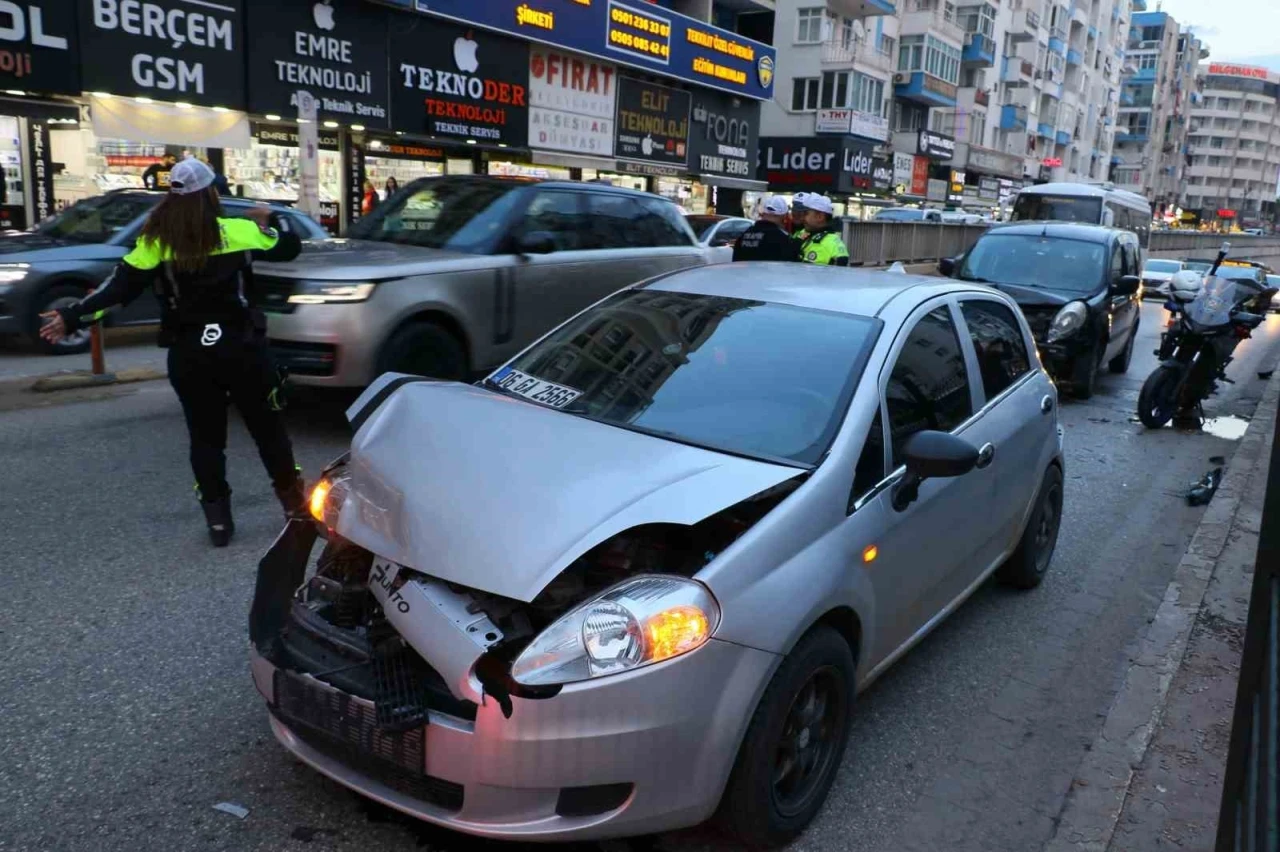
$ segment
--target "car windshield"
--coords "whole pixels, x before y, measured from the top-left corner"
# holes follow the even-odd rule
[[[966,257],[959,273],[960,279],[981,281],[985,283],[1016,285],[1081,294],[1091,293],[1098,289],[1103,278],[1105,244],[1031,234],[1020,235],[995,233],[980,237]]]
[[[85,243],[104,243],[157,204],[162,196],[137,193],[126,194],[122,193],[85,198],[34,228],[36,233],[54,239]]]
[[[1245,280],[1260,284],[1265,277],[1264,273],[1256,267],[1246,266],[1231,266],[1224,264],[1219,267],[1217,276],[1229,280]]]
[[[699,241],[704,240],[713,226],[722,220],[719,216],[696,215],[691,215],[685,217],[696,236]]]
[[[1043,195],[1034,193],[1022,193],[1016,199],[1010,220],[1050,220],[1092,223],[1100,223],[1102,200],[1096,197]]]
[[[771,461],[815,466],[829,448],[881,326],[878,319],[736,298],[639,289],[620,292],[557,329],[489,380],[509,387],[513,369],[526,386],[554,383],[566,389],[561,410],[616,426],[722,452]]]
[[[1144,266],[1144,272],[1169,273],[1174,273],[1180,271],[1183,265],[1178,262],[1173,261],[1153,259],[1148,261]]]
[[[879,221],[914,221],[922,219],[924,215],[922,210],[882,210],[877,213],[874,218]]]
[[[500,233],[520,194],[514,191],[523,185],[518,181],[446,178],[426,178],[375,208],[374,212],[351,227],[348,236],[358,239],[398,243],[470,253],[487,253]]]

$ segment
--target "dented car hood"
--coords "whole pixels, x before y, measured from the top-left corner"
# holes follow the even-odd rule
[[[469,385],[417,381],[397,388],[358,428],[350,453],[351,486],[335,531],[380,556],[445,581],[528,602],[577,557],[609,537],[639,525],[657,523],[692,524],[801,473],[797,468],[730,456],[598,423]],[[377,392],[372,387],[352,411]]]

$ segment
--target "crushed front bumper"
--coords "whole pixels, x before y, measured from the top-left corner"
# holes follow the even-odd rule
[[[549,698],[512,697],[509,718],[469,670],[462,685],[445,680],[458,700],[477,699],[474,720],[430,709],[427,723],[400,732],[378,728],[375,702],[344,692],[314,676],[276,664],[256,648],[250,652],[254,685],[267,701],[273,733],[290,752],[322,773],[372,799],[416,817],[469,834],[520,840],[582,840],[651,833],[693,825],[708,818],[717,806],[750,717],[779,659],[773,654],[713,639],[694,653],[633,672],[566,686]],[[274,548],[274,567],[294,570],[304,532],[299,527],[290,540],[288,530]],[[443,660],[435,648],[416,648],[428,664],[442,673],[457,670],[457,659]],[[459,629],[443,612],[422,606],[414,617],[447,621],[451,629]],[[435,622],[428,634],[444,626]]]

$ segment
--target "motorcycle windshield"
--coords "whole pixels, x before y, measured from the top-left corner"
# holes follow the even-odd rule
[[[1236,298],[1236,282],[1229,279],[1216,276],[1207,276],[1198,295],[1185,309],[1188,319],[1200,326],[1208,328],[1229,324]]]

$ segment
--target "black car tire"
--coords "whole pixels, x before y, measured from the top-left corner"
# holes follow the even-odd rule
[[[1036,497],[1036,501],[1019,544],[1013,554],[1000,568],[998,576],[1001,581],[1017,589],[1028,590],[1040,585],[1051,562],[1059,532],[1062,512],[1062,474],[1057,465],[1051,465],[1046,473]]]
[[[49,343],[39,336],[39,329],[45,322],[39,315],[56,307],[81,300],[86,296],[86,289],[70,284],[60,284],[48,288],[35,301],[37,305],[29,322],[38,352],[49,355],[70,355],[83,353],[89,350],[92,343],[88,334],[81,334],[74,338],[67,338],[56,344]]]
[[[379,362],[378,373],[397,372],[441,379],[463,381],[468,377],[467,353],[463,344],[453,333],[436,323],[428,321],[409,323],[395,332],[384,346]]]
[[[1122,352],[1110,361],[1108,365],[1109,371],[1114,374],[1123,374],[1127,372],[1131,362],[1134,349],[1139,328],[1136,322],[1134,327]]]
[[[1098,352],[1090,351],[1083,353],[1076,358],[1072,371],[1072,392],[1075,397],[1082,400],[1087,400],[1091,398],[1094,392],[1100,364],[1099,360],[1101,356]]]
[[[1152,372],[1145,381],[1138,397],[1138,416],[1143,425],[1151,429],[1160,429],[1173,418],[1178,409],[1178,400],[1176,390],[1181,377],[1181,372],[1178,368],[1166,365],[1162,365]]]
[[[851,647],[835,629],[821,624],[805,635],[779,666],[753,714],[716,816],[720,827],[736,839],[741,848],[771,848],[785,844],[805,829],[822,807],[837,774],[848,739],[855,688],[856,664]],[[817,753],[794,801],[780,798],[774,777],[784,753],[795,747],[800,753],[795,760],[800,766],[807,762],[811,743]],[[809,700],[814,695],[826,696],[818,711],[817,699]],[[821,715],[820,719],[801,725],[812,714]]]

